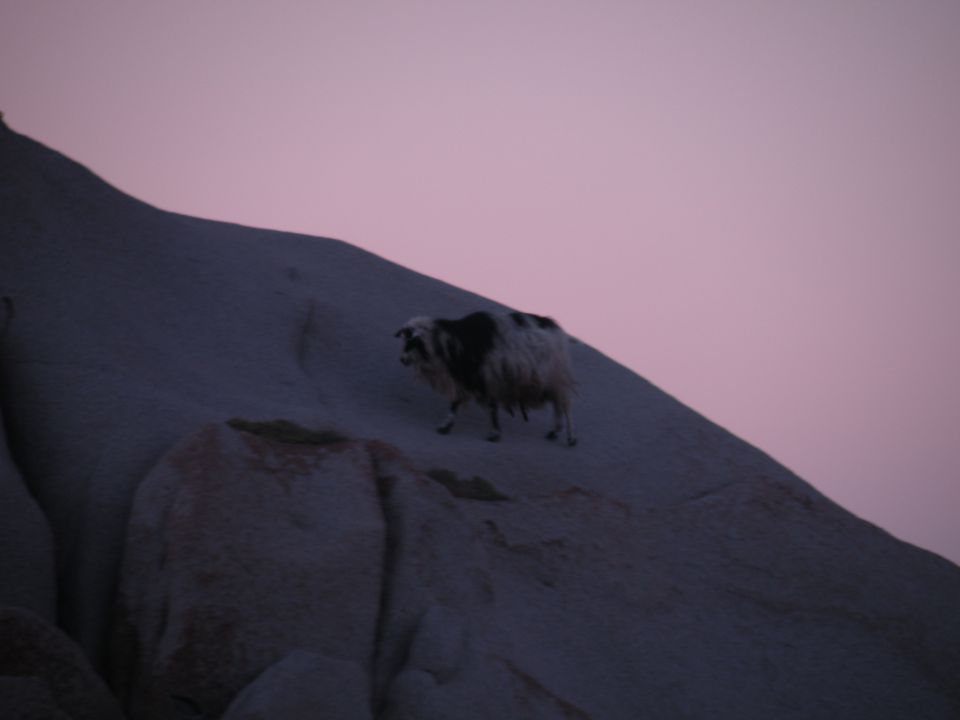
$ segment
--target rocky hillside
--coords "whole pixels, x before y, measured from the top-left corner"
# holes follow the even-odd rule
[[[340,242],[216,223],[156,210],[114,189],[70,160],[0,124],[0,717],[146,720],[290,718],[414,720],[711,718],[958,718],[960,709],[960,569],[851,515],[772,460],[586,345],[573,346],[580,395],[573,406],[580,442],[574,449],[544,441],[548,412],[506,422],[500,444],[484,443],[485,414],[468,408],[451,436],[432,432],[445,404],[400,366],[394,331],[413,314],[453,317],[497,305]]]

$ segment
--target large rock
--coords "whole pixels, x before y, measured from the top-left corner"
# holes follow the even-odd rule
[[[920,551],[892,566],[888,557],[902,552],[902,545],[883,533],[850,526],[845,512],[814,493],[801,493],[770,478],[744,476],[743,480],[670,507],[638,512],[624,504],[579,487],[502,502],[460,501],[460,514],[481,540],[479,548],[464,539],[451,545],[465,554],[461,582],[477,575],[475,557],[483,557],[482,590],[427,607],[392,682],[384,717],[419,719],[510,717],[524,718],[751,717],[949,718],[960,710],[960,649],[953,641],[960,629],[949,607],[960,591],[954,568]],[[915,592],[919,577],[935,577],[941,598]],[[395,563],[400,578],[416,561]],[[824,524],[835,528],[832,537],[822,534]],[[423,608],[430,598],[408,605]]]
[[[222,426],[209,426],[177,447],[154,468],[141,485],[134,501],[121,579],[116,643],[112,655],[114,688],[124,697],[133,718],[174,718],[179,708],[192,708],[210,718],[222,714],[236,693],[270,666],[298,647],[369,671],[373,663],[383,573],[384,527],[371,456],[362,444],[336,441],[322,446],[284,443]],[[369,679],[364,696],[352,699],[359,707],[370,704]]]
[[[770,478],[744,476],[743,481],[670,507],[639,511],[581,487],[501,504],[473,504],[467,515],[486,528],[485,542],[494,574],[498,622],[482,634],[502,636],[500,656],[517,689],[571,709],[572,717],[613,718],[659,717],[896,718],[948,718],[960,711],[960,650],[953,640],[960,629],[948,606],[960,592],[955,570],[948,564],[921,552],[905,554],[901,545],[881,532],[851,526],[845,512],[814,494],[799,492]],[[921,575],[942,593],[937,598],[917,591]]]

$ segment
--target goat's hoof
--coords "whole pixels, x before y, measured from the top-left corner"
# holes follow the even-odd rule
[[[498,442],[500,439],[500,433],[492,432],[485,437],[488,442]]]
[[[557,431],[554,430],[549,432],[545,435],[545,438],[549,440],[553,440],[557,439],[558,435]]]
[[[443,425],[436,428],[436,432],[439,434],[444,435],[448,435],[452,427],[451,425]]]
[[[567,445],[570,447],[576,446],[577,442],[577,438],[573,437],[569,437],[567,441]]]

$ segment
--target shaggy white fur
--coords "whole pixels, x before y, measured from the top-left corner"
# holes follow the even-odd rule
[[[518,408],[526,420],[526,410],[552,403],[554,410],[554,425],[547,437],[554,440],[565,427],[568,445],[576,444],[570,410],[574,384],[566,333],[552,319],[520,313],[501,315],[475,313],[459,320],[440,320],[421,316],[410,319],[395,335],[404,339],[401,363],[413,367],[418,377],[451,402],[449,413],[436,430],[445,434],[452,428],[459,407],[470,398],[490,408],[492,428],[487,437],[491,442],[500,438],[498,408],[502,407],[512,414]]]

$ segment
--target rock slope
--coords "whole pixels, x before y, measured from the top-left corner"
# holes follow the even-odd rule
[[[960,569],[851,515],[772,460],[585,345],[573,347],[580,394],[574,407],[581,443],[573,449],[542,440],[548,417],[507,423],[501,444],[483,443],[484,414],[468,410],[452,435],[441,438],[430,429],[445,408],[399,365],[393,331],[413,314],[452,316],[497,305],[339,242],[211,222],[160,211],[119,192],[67,158],[0,124],[0,516],[0,714],[6,717],[228,718],[367,718],[427,720],[451,718],[956,718],[960,709]]]

